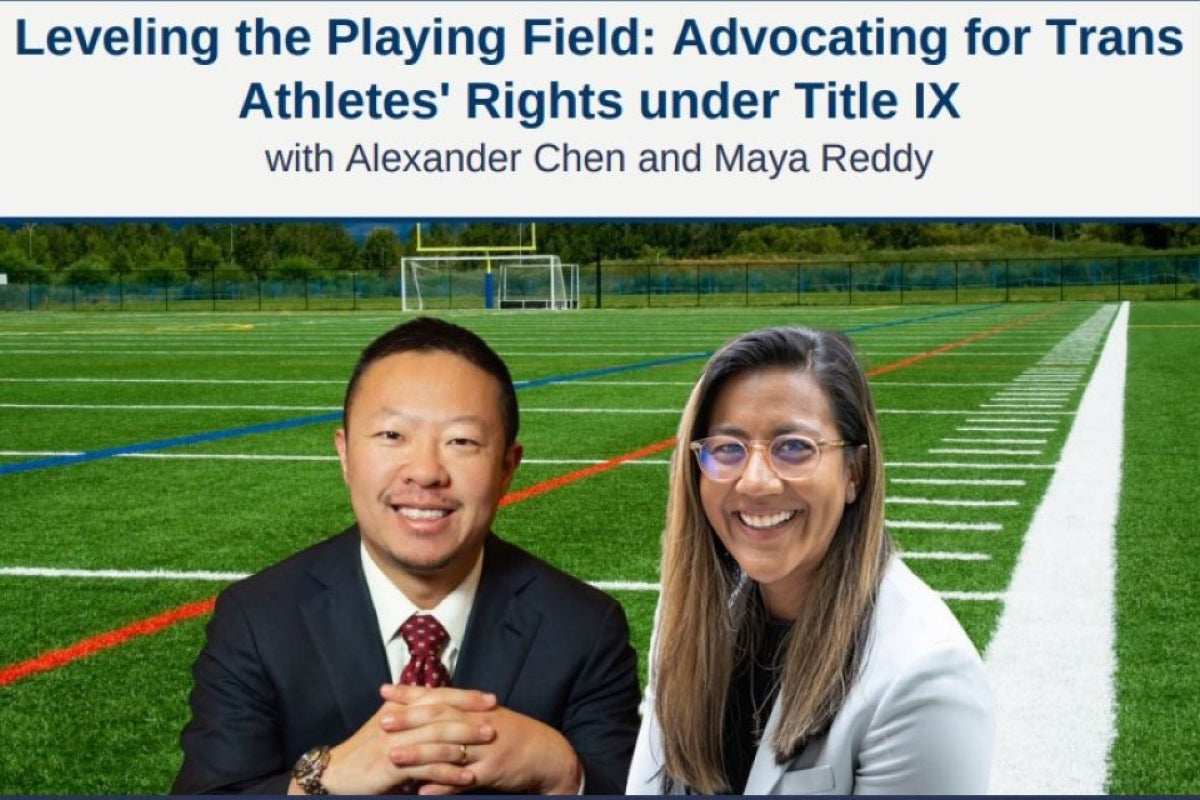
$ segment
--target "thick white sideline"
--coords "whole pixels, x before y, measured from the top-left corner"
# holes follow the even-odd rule
[[[1005,607],[985,658],[995,688],[998,716],[996,760],[990,789],[997,794],[1051,794],[1096,795],[1105,793],[1109,748],[1114,736],[1115,702],[1113,680],[1115,671],[1114,628],[1115,531],[1118,510],[1123,438],[1123,411],[1127,350],[1128,302],[1119,308],[1045,496],[1030,523],[1006,597]]]

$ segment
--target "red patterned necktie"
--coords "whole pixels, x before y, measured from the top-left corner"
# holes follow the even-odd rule
[[[448,633],[435,617],[425,614],[413,614],[400,626],[400,634],[406,643],[410,653],[410,660],[401,673],[399,683],[406,685],[415,685],[435,688],[450,685],[450,676],[439,655],[449,637]]]

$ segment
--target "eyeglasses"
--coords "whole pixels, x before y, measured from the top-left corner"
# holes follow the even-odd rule
[[[811,476],[819,465],[823,448],[832,447],[853,446],[850,442],[839,440],[819,441],[799,434],[783,434],[770,441],[746,441],[730,435],[717,435],[697,440],[689,444],[696,457],[699,468],[709,478],[718,482],[730,482],[738,479],[744,471],[749,460],[751,449],[764,449],[767,461],[777,476],[783,480],[800,480]]]

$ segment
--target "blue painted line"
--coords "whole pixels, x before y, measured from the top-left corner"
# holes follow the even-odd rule
[[[97,461],[124,455],[218,441],[241,436],[272,432],[310,425],[341,420],[340,411],[325,414],[144,442],[86,452],[73,455],[50,457],[0,466],[0,476]],[[611,367],[580,371],[563,375],[513,382],[516,389],[521,390],[656,367],[705,359],[711,356],[713,351],[705,351]],[[876,323],[870,323],[845,329],[844,333],[857,333],[875,329],[923,322],[996,308],[1003,304],[961,309],[912,318],[904,318]]]
[[[514,386],[518,389],[533,388],[543,386],[632,371],[653,367],[704,359],[709,357],[713,351],[706,351],[612,367],[581,371],[558,376],[514,382]]]
[[[652,367],[668,365],[709,358],[716,351],[703,351],[694,353],[618,366],[582,371],[559,376],[513,382],[517,389],[531,388],[638,370]],[[881,328],[918,323],[983,311],[999,307],[1004,304],[993,304],[988,306],[965,308],[931,314],[920,317],[899,319],[875,323],[869,323],[845,329],[844,333],[858,333]]]
[[[970,314],[1002,307],[1005,304],[998,303],[990,305],[946,311],[915,318],[904,318],[860,325],[842,330],[845,333],[858,333],[883,328],[924,322]]]
[[[52,457],[0,466],[0,476],[101,460],[127,454],[158,450],[226,439],[247,435],[278,431],[311,424],[340,420],[341,412],[335,412],[274,422],[158,440],[90,451],[73,455]]]
[[[248,435],[267,433],[309,425],[341,420],[340,411],[288,420],[144,442],[123,446],[102,449],[71,455],[50,457],[0,466],[0,476],[91,462],[131,454],[211,442]],[[533,388],[553,383],[568,382],[593,377],[706,358],[709,353],[695,353],[685,355],[612,367],[584,371],[553,377],[514,382],[516,389]]]

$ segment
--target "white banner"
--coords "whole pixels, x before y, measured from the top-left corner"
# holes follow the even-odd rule
[[[1105,217],[1197,218],[1200,214],[1200,2],[602,2],[402,2],[347,3],[130,2],[0,2],[0,66],[6,101],[0,133],[0,217],[171,217],[870,218]]]

